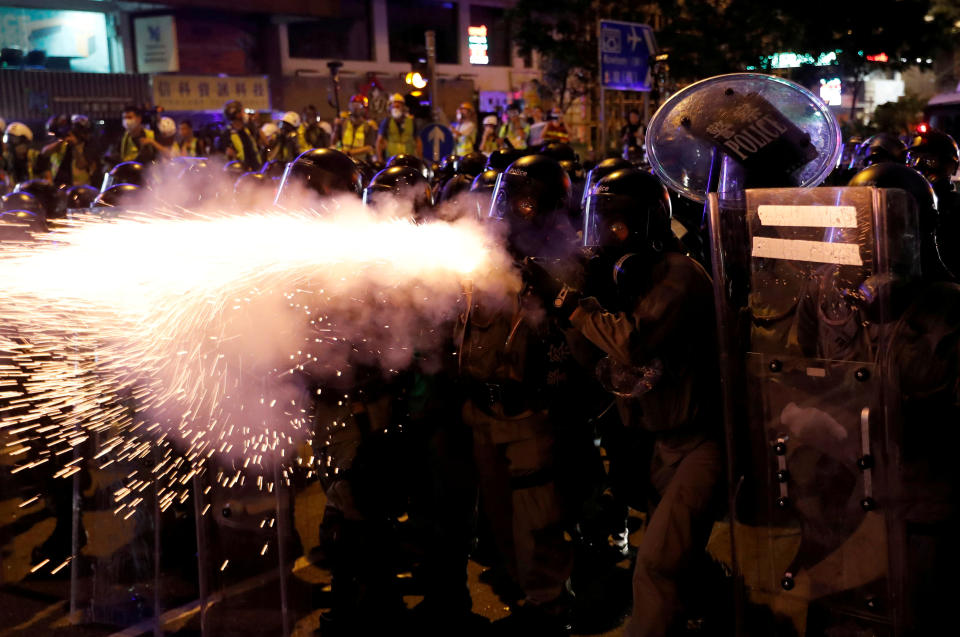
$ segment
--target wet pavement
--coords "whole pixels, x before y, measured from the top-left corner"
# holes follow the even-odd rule
[[[193,504],[188,498],[182,507],[163,513],[158,534],[148,510],[125,519],[95,504],[102,499],[110,477],[95,475],[91,485],[82,493],[85,509],[80,517],[88,538],[77,564],[71,597],[71,563],[52,574],[55,559],[33,573],[29,572],[40,563],[36,549],[55,532],[56,521],[45,497],[21,507],[29,498],[18,496],[0,501],[3,534],[2,567],[4,581],[0,591],[0,635],[48,635],[60,637],[134,637],[138,635],[200,635],[200,593],[195,524],[188,514]],[[204,635],[283,635],[284,619],[276,546],[276,494],[266,494],[222,503],[208,493],[200,498],[211,500],[202,518],[216,518],[206,529],[207,592]],[[312,637],[329,602],[330,573],[304,558],[318,542],[319,525],[326,499],[317,483],[302,488],[295,496],[293,520],[300,542],[288,541],[285,546],[293,564],[286,581],[286,621],[291,636]],[[576,634],[618,635],[628,609],[630,590],[630,560],[582,576],[584,584],[578,592],[578,605],[595,611],[580,620],[582,627]],[[474,612],[494,622],[509,615],[509,609],[482,575],[486,568],[471,560],[467,571]],[[407,609],[421,602],[411,572],[396,573]],[[160,569],[155,569],[153,543],[160,540]],[[154,608],[159,605],[161,622],[154,622]],[[5,474],[7,488],[12,480]],[[631,537],[636,543],[639,531]]]

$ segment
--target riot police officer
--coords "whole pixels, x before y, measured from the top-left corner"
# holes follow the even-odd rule
[[[910,167],[890,162],[873,165],[854,176],[848,185],[853,186],[873,186],[881,188],[898,188],[911,194],[918,207],[921,269],[925,278],[929,280],[951,280],[957,272],[948,269],[947,263],[957,264],[956,256],[945,252],[941,254],[938,245],[938,234],[950,232],[944,228],[939,211],[939,200],[930,183],[919,173]]]
[[[878,133],[868,138],[858,145],[852,158],[850,168],[857,170],[862,169],[878,163],[890,162],[902,164],[906,162],[907,154],[907,147],[898,137],[889,133]]]
[[[482,501],[507,572],[520,587],[527,603],[514,610],[511,621],[519,634],[564,634],[570,627],[571,594],[566,583],[572,567],[572,545],[563,537],[569,515],[556,481],[561,472],[557,456],[560,434],[578,411],[574,390],[578,368],[565,334],[555,322],[537,320],[542,313],[534,298],[522,293],[507,308],[486,298],[481,290],[460,322],[460,368],[467,397],[462,416],[473,432],[474,454]],[[498,179],[490,208],[490,217],[505,224],[507,246],[516,259],[569,254],[572,234],[566,227],[570,179],[555,160],[542,156],[527,156],[515,162]]]
[[[626,426],[639,428],[651,438],[648,484],[651,507],[637,557],[633,580],[633,614],[624,634],[631,636],[666,635],[681,607],[677,582],[694,555],[705,548],[713,524],[723,461],[719,443],[719,380],[716,366],[711,281],[702,267],[684,254],[671,229],[671,212],[668,193],[655,177],[639,170],[625,169],[611,173],[599,181],[588,196],[584,218],[583,244],[595,250],[582,295],[546,276],[540,276],[535,287],[546,308],[571,325],[607,356],[596,367],[600,381],[617,399],[620,416]]]
[[[960,150],[955,140],[947,133],[937,130],[931,130],[915,135],[907,152],[908,163],[924,175],[931,184],[938,198],[938,210],[943,221],[960,215],[960,196],[952,181],[960,165]],[[959,222],[951,219],[949,223],[956,229]]]

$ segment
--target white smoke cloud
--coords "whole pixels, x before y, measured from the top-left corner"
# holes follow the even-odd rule
[[[309,399],[319,390],[348,395],[356,384],[373,373],[387,377],[412,365],[416,353],[440,353],[449,346],[453,321],[462,310],[465,282],[505,301],[518,290],[518,279],[497,233],[468,214],[455,223],[411,221],[412,204],[401,199],[379,204],[374,211],[352,196],[328,200],[304,199],[303,205],[246,209],[234,202],[228,187],[213,187],[226,194],[188,210],[160,200],[160,187],[136,200],[136,210],[76,216],[67,226],[30,244],[4,245],[0,255],[0,274],[5,282],[0,309],[5,404],[0,428],[16,432],[23,444],[44,445],[39,460],[58,470],[71,456],[65,453],[99,431],[98,463],[149,457],[156,445],[172,446],[177,451],[152,471],[166,490],[167,505],[180,492],[184,479],[211,461],[230,470],[269,466],[271,457],[286,459],[313,432]]]

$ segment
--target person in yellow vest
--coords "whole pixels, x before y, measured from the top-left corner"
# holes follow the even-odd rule
[[[527,140],[529,136],[529,126],[521,117],[521,111],[518,103],[514,102],[507,107],[506,113],[507,119],[500,129],[499,135],[501,148],[505,148],[521,150],[527,148]]]
[[[3,135],[3,154],[2,169],[12,185],[35,178],[36,174],[36,164],[40,153],[31,147],[34,137],[31,129],[21,122],[11,122],[6,128]]]
[[[236,160],[242,163],[246,171],[258,171],[262,166],[262,158],[256,142],[245,125],[244,118],[244,112],[241,102],[233,99],[224,105],[224,116],[227,123],[227,128],[221,136],[221,144],[228,160]]]
[[[497,133],[497,119],[496,115],[487,115],[483,120],[483,131],[480,143],[479,151],[489,156],[493,152],[499,149],[499,139]]]
[[[145,163],[153,160],[155,152],[152,146],[148,145],[145,141],[154,139],[154,134],[152,130],[144,128],[140,109],[132,104],[124,108],[122,124],[125,132],[121,138],[118,150],[116,163],[135,160]]]
[[[336,148],[354,158],[368,162],[373,160],[376,152],[374,146],[377,141],[377,132],[374,123],[367,118],[367,110],[368,100],[364,95],[356,94],[350,98],[348,114],[339,120],[334,136]]]
[[[310,149],[305,137],[303,123],[299,114],[293,111],[287,111],[279,122],[280,134],[278,139],[279,149],[276,159],[284,163],[288,163],[294,160],[302,153]]]
[[[459,107],[456,114],[456,121],[451,127],[455,142],[454,150],[454,154],[462,157],[474,151],[477,140],[477,129],[475,116],[473,106],[468,102],[462,102]]]
[[[58,186],[62,185],[67,186],[94,184],[94,176],[100,166],[97,157],[90,147],[89,142],[92,131],[92,125],[87,115],[75,114],[70,117],[69,126],[60,137],[43,148],[40,154],[40,161],[42,177]]]
[[[390,114],[381,122],[377,139],[377,155],[379,160],[385,163],[390,157],[400,154],[414,155],[422,158],[422,143],[417,133],[413,116],[409,114],[403,96],[398,93],[392,96]]]
[[[179,122],[179,132],[177,146],[179,156],[186,157],[202,157],[206,156],[206,151],[200,139],[194,136],[194,132],[192,124],[190,120],[184,119]]]

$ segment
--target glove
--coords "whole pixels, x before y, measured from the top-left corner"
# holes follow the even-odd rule
[[[549,314],[566,320],[576,307],[581,296],[580,292],[570,287],[547,271],[542,264],[533,258],[527,257],[523,263],[522,273],[527,292],[540,299],[544,310]]]

